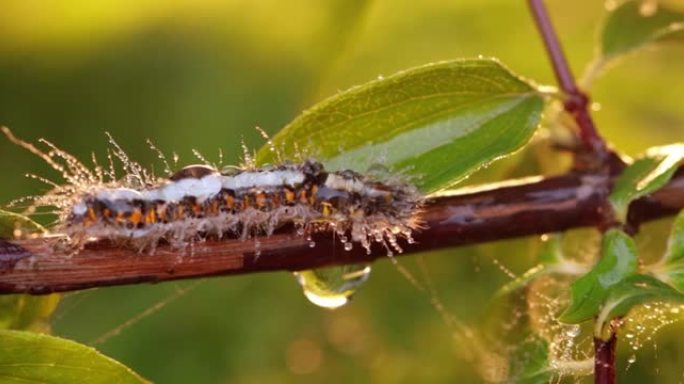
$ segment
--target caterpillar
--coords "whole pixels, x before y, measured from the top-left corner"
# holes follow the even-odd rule
[[[423,198],[413,185],[395,180],[382,180],[350,170],[327,171],[321,162],[310,159],[297,163],[285,161],[280,164],[257,167],[250,160],[247,166],[218,168],[209,164],[191,165],[172,173],[164,156],[151,144],[163,160],[169,177],[158,178],[128,157],[118,144],[110,137],[109,168],[105,169],[94,160],[91,168],[47,140],[39,140],[48,149],[42,150],[13,136],[4,126],[3,131],[9,139],[42,158],[63,176],[67,184],[57,184],[38,177],[53,187],[48,193],[32,198],[34,207],[55,206],[58,219],[54,230],[65,235],[74,246],[80,246],[90,239],[105,239],[152,252],[162,240],[178,248],[208,237],[236,236],[243,239],[261,235],[270,235],[278,228],[288,224],[294,225],[297,234],[308,238],[312,247],[311,235],[318,232],[332,232],[340,240],[345,250],[351,250],[356,242],[369,252],[373,243],[381,243],[391,256],[393,251],[402,252],[397,240],[401,237],[413,243],[412,233],[421,226],[419,213]],[[123,178],[116,178],[114,159],[118,159],[125,173]]]

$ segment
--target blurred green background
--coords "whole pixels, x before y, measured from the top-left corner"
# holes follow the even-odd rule
[[[256,125],[273,134],[308,106],[345,88],[406,68],[434,61],[480,55],[497,57],[516,72],[541,84],[554,84],[551,71],[524,2],[505,0],[415,1],[311,0],[204,1],[178,0],[3,0],[0,4],[0,122],[28,141],[43,137],[83,159],[106,152],[106,130],[139,162],[150,165],[156,159],[144,140],[151,138],[164,152],[178,152],[182,164],[197,162],[190,153],[193,148],[215,161],[220,147],[229,163],[239,160],[241,138],[255,150],[264,143],[254,129]],[[415,289],[387,260],[376,263],[370,279],[348,306],[332,312],[309,305],[292,277],[284,273],[210,279],[96,347],[158,383],[342,382],[480,382],[476,367],[462,358],[463,348],[425,294]],[[593,89],[597,123],[604,135],[618,148],[632,155],[648,147],[682,140],[684,129],[684,49],[670,47],[632,56],[598,80]],[[468,324],[480,322],[492,293],[509,280],[493,259],[519,274],[533,263],[536,239],[524,239],[401,259],[405,266],[423,282],[422,262],[449,314]],[[100,289],[68,295],[54,317],[54,333],[89,344],[194,282]],[[567,1],[549,0],[549,7],[575,71],[578,75],[593,56],[597,29],[605,10],[601,0]],[[674,336],[684,330],[680,321],[657,334],[656,355],[651,344],[637,352],[637,362],[625,371],[626,345],[621,345],[620,375],[628,382],[677,382],[684,372],[684,338]],[[0,205],[18,197],[44,192],[47,186],[23,177],[28,172],[59,179],[41,160],[0,137],[0,162],[3,174]],[[648,226],[641,238],[646,252],[661,241],[666,222]],[[506,164],[500,164],[475,177],[474,181],[493,181],[511,174]],[[593,245],[577,244],[579,250]]]

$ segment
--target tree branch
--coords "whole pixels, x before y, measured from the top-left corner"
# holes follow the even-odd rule
[[[368,262],[386,257],[387,251],[376,244],[369,256],[357,243],[352,251],[345,251],[332,234],[322,233],[314,237],[317,246],[311,248],[304,238],[295,234],[292,228],[284,228],[273,236],[243,241],[238,239],[208,240],[183,249],[162,245],[152,255],[143,254],[102,241],[91,242],[78,254],[71,256],[53,246],[55,242],[44,239],[0,242],[0,293],[22,293],[41,294],[97,287],[223,275],[283,270],[294,271],[333,265]],[[433,198],[428,201],[422,216],[427,228],[415,235],[416,244],[403,244],[404,255],[456,246],[559,231],[582,226],[595,226],[606,207],[605,203],[611,182],[609,177],[571,173],[559,177],[520,180],[514,185],[493,184],[478,190],[462,191],[458,194]],[[675,213],[684,206],[684,172],[680,171],[669,184],[652,195],[633,203],[629,218],[633,224]],[[257,239],[260,253],[257,257]]]

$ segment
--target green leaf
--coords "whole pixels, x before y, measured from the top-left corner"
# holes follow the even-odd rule
[[[319,159],[330,169],[351,169],[363,172],[378,163],[395,172],[420,176],[415,178],[417,186],[426,192],[442,189],[464,178],[477,169],[522,147],[533,135],[539,122],[544,98],[533,86],[515,75],[497,61],[489,59],[477,59],[442,62],[415,68],[347,90],[321,102],[299,116],[273,138],[273,144],[285,157],[297,157],[301,152]],[[257,153],[257,162],[275,162],[275,154],[266,146]]]
[[[626,222],[629,204],[633,201],[655,191],[665,185],[670,179],[676,170],[684,156],[684,144],[677,144],[650,148],[646,153],[627,167],[616,181],[609,198],[618,220],[622,222]]]
[[[667,9],[662,4],[658,4],[656,9],[643,8],[645,2],[639,1],[626,1],[609,14],[604,25],[601,37],[601,52],[603,57],[607,59],[628,53],[654,42],[669,41],[682,36],[681,32],[684,28],[684,14]]]
[[[574,282],[571,287],[571,296],[569,306],[561,315],[559,320],[566,323],[579,323],[592,318],[598,313],[604,300],[610,294],[610,289],[636,273],[637,269],[637,254],[633,239],[625,233],[617,229],[611,229],[603,235],[601,250],[601,258],[591,271]]]
[[[548,265],[554,265],[562,263],[565,261],[562,248],[562,234],[558,233],[556,234],[543,235],[541,243],[541,247],[539,251],[538,258],[540,263]]]
[[[509,356],[510,365],[509,369],[511,373],[507,381],[511,383],[536,384],[540,384],[549,383],[553,373],[549,363],[549,351],[548,342],[543,338],[536,336],[529,336],[523,344],[516,348],[512,356]]]
[[[148,383],[130,369],[90,347],[68,340],[32,332],[1,330],[0,335],[0,377],[3,383],[15,383],[19,384],[32,383],[70,384],[75,383],[103,384],[114,383],[121,384]]]
[[[660,280],[671,285],[681,292],[684,292],[684,210],[679,213],[674,222],[672,228],[668,241],[667,248],[663,256],[658,262],[646,267],[648,271]]]
[[[585,271],[581,266],[564,258],[561,246],[562,235],[558,234],[553,234],[548,236],[542,242],[538,257],[539,263],[502,287],[497,292],[495,296],[496,298],[507,295],[524,287],[534,280],[542,276],[554,273],[569,274],[578,274],[579,271]]]
[[[606,339],[609,335],[608,324],[612,319],[626,315],[632,308],[638,305],[654,301],[684,302],[684,295],[670,286],[653,277],[645,275],[635,275],[626,279],[611,289],[610,293],[606,300],[604,305],[597,318],[595,336]]]
[[[19,230],[21,234],[32,233],[44,233],[47,231],[44,227],[25,216],[16,213],[5,211],[0,209],[0,238],[13,239]]]
[[[684,210],[681,210],[674,221],[670,235],[668,239],[668,243],[666,251],[663,257],[663,262],[670,264],[684,262]]]

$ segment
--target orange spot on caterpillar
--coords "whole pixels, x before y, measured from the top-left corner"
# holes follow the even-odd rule
[[[331,204],[328,202],[324,202],[322,203],[321,204],[322,208],[322,212],[321,212],[324,217],[329,217],[333,209]]]
[[[184,206],[179,204],[180,205],[177,205],[174,216],[174,220],[181,220],[185,219],[185,210]]]
[[[210,215],[214,215],[218,214],[219,210],[219,200],[213,200],[209,206],[209,211]]]
[[[235,207],[235,198],[231,195],[227,194],[224,196],[224,200],[227,208],[232,209],[236,208]]]
[[[137,226],[142,220],[142,214],[140,210],[141,209],[135,208],[129,217],[129,221],[134,225],[132,226]]]
[[[309,199],[309,201],[308,201],[310,205],[314,206],[316,202],[316,195],[318,191],[318,187],[315,185],[314,184],[311,188]]]
[[[150,225],[148,224],[152,224],[156,222],[156,213],[154,208],[152,208],[146,213],[145,218],[145,224]]]
[[[160,204],[156,209],[156,210],[158,217],[161,222],[166,222],[167,220],[167,208],[166,204]]]
[[[290,188],[285,188],[284,193],[285,201],[288,203],[294,203],[295,201],[295,192],[289,189]]]
[[[267,201],[265,193],[262,191],[258,191],[256,194],[255,198],[256,206],[261,209],[266,207]]]
[[[97,220],[97,216],[93,208],[92,207],[88,207],[87,213],[88,215],[88,219],[91,221],[95,221]]]
[[[191,206],[192,212],[194,216],[201,216],[203,212],[203,209],[201,205],[195,202]]]

